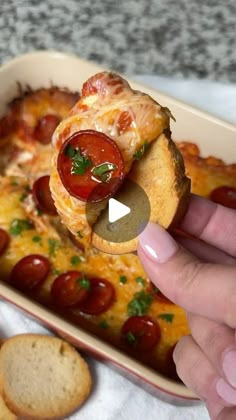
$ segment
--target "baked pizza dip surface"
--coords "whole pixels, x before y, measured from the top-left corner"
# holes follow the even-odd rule
[[[32,299],[39,301],[78,325],[105,340],[167,376],[177,379],[172,356],[174,346],[181,336],[189,333],[184,311],[172,303],[152,285],[144,272],[137,256],[133,254],[109,255],[91,247],[84,249],[61,221],[50,192],[49,181],[52,154],[51,137],[58,124],[68,115],[72,119],[77,118],[75,106],[80,95],[53,87],[36,91],[29,91],[11,103],[5,115],[0,121],[0,166],[1,170],[0,187],[0,252],[1,278]],[[205,160],[199,157],[199,152],[194,145],[186,143],[179,145],[183,153],[188,176],[192,179],[193,191],[219,201],[234,208],[236,199],[236,188],[235,165],[226,166],[221,160],[219,164],[212,164],[213,160]],[[102,168],[96,176],[112,177],[113,171],[118,170],[118,178],[128,171],[132,160],[131,155],[127,152],[124,156],[121,166]],[[143,153],[145,142],[143,137],[136,143],[131,140],[132,156],[136,153]],[[132,123],[130,115],[124,113],[119,119],[121,137],[125,126]],[[75,145],[68,142],[67,157],[75,157],[77,141],[83,140],[75,137]],[[159,108],[162,132],[168,118],[168,112]],[[55,146],[60,138],[59,134],[63,129],[63,121],[54,138]],[[113,148],[114,166],[121,149]],[[82,157],[77,156],[83,167],[90,164]],[[79,171],[83,170],[72,158],[71,164]],[[85,113],[89,112],[85,100],[83,104]],[[90,179],[84,192],[86,196],[90,186]],[[79,229],[76,234],[80,240],[83,235]],[[53,177],[58,181],[53,162]],[[93,138],[89,137],[91,148],[93,143]],[[91,93],[88,85],[84,87]],[[202,179],[202,183],[197,183],[198,179]],[[108,142],[111,147],[115,146]]]

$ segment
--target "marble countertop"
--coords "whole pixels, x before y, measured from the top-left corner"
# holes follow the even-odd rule
[[[24,52],[39,49],[54,49],[77,54],[83,58],[90,59],[118,71],[128,74],[153,74],[189,78],[205,78],[224,81],[236,82],[236,39],[235,35],[236,15],[236,0],[228,0],[224,2],[220,0],[197,1],[191,0],[147,0],[118,0],[97,0],[93,2],[89,0],[47,0],[43,1],[33,0],[0,0],[0,63]]]

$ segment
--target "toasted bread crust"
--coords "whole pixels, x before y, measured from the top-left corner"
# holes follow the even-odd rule
[[[188,204],[190,189],[190,180],[186,177],[185,172],[184,162],[181,154],[172,140],[169,133],[165,132],[150,146],[143,159],[135,163],[128,177],[143,189],[149,198],[151,210],[150,222],[157,223],[167,229],[171,226],[175,225],[185,213]],[[93,245],[101,251],[113,254],[119,254],[137,251],[138,238],[125,242],[116,243],[106,241],[94,233],[92,240]],[[104,222],[104,230],[107,226]]]
[[[12,412],[10,411],[5,403],[5,402],[2,396],[0,396],[0,420],[17,420],[17,416]]]
[[[30,420],[60,420],[73,413],[86,399],[91,389],[91,377],[86,363],[75,349],[67,343],[60,339],[55,337],[46,336],[34,334],[21,334],[8,339],[3,345],[0,352],[0,388],[4,401],[9,409],[20,418]],[[22,344],[27,350],[28,352],[33,350],[33,343],[37,343],[40,347],[42,344],[49,354],[54,349],[60,352],[58,357],[70,357],[72,363],[77,364],[80,370],[80,374],[77,380],[79,385],[74,389],[73,399],[69,394],[68,390],[67,401],[64,402],[64,406],[60,408],[60,413],[56,406],[50,410],[41,406],[40,408],[40,412],[38,411],[42,401],[37,401],[37,397],[35,394],[35,400],[31,402],[32,407],[28,407],[27,404],[18,405],[11,394],[10,374],[6,370],[4,364],[8,352],[9,355],[9,349],[12,355],[13,347],[16,352]],[[42,387],[47,387],[47,382],[46,384],[43,377],[42,379]],[[32,387],[36,386],[35,385],[32,378]],[[63,363],[61,363],[61,369],[63,369]],[[33,366],[27,367],[33,370]],[[55,387],[58,387],[58,383],[55,383]],[[52,381],[56,379],[53,376]],[[48,398],[53,397],[50,394]],[[44,353],[41,357],[45,357]],[[49,365],[47,369],[51,369]]]
[[[4,400],[2,394],[1,396],[1,391],[2,387],[0,383],[0,420],[17,420],[17,419],[16,415],[9,410]],[[0,339],[0,350],[3,344],[6,340],[7,339]]]

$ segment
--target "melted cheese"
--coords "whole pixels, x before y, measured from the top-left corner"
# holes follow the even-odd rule
[[[58,230],[55,218],[53,224],[47,216],[36,216],[47,221],[49,227],[45,232],[35,228],[24,230],[17,236],[11,235],[10,245],[6,253],[0,258],[1,270],[1,278],[7,282],[14,265],[23,257],[30,254],[42,254],[51,260],[51,269],[50,274],[38,293],[33,297],[47,305],[51,305],[50,292],[51,286],[58,274],[70,270],[79,270],[89,277],[99,277],[104,278],[113,284],[116,292],[116,301],[106,312],[98,316],[90,316],[82,315],[75,309],[74,314],[79,324],[119,346],[121,345],[120,337],[123,324],[128,317],[128,305],[136,293],[142,290],[147,292],[149,288],[149,281],[144,272],[137,256],[132,254],[119,256],[113,256],[97,252],[93,250],[86,256],[74,246],[65,232]],[[144,358],[151,365],[160,369],[163,365],[166,353],[171,345],[175,344],[181,336],[189,332],[183,310],[175,305],[154,300],[147,313],[160,325],[162,333],[160,343],[152,352],[147,354]],[[0,210],[0,227],[9,231],[13,219],[29,219],[29,215],[20,199],[25,190],[24,185],[12,185],[12,181],[5,178],[1,183]],[[159,319],[157,315],[171,312],[174,316],[172,323],[168,324],[165,320]],[[81,257],[81,262],[76,266],[71,263],[71,258],[76,255]],[[105,332],[101,327],[102,320],[107,322],[108,328]],[[127,280],[125,284],[120,283],[120,276],[126,276]],[[144,281],[144,286],[136,281],[137,277],[142,277]],[[53,240],[55,245],[53,252],[48,240]],[[34,242],[34,237],[40,237],[40,241]]]
[[[87,129],[99,131],[107,135],[115,141],[119,148],[123,156],[126,166],[126,173],[128,173],[134,160],[134,154],[146,143],[148,144],[155,140],[165,129],[169,127],[169,113],[150,97],[148,95],[132,90],[126,81],[115,75],[111,78],[111,74],[104,72],[100,76],[96,82],[97,84],[98,93],[83,97],[78,102],[71,111],[71,115],[60,124],[54,134],[52,142],[53,146],[53,159],[50,186],[57,210],[68,229],[75,235],[79,230],[82,234],[84,238],[78,238],[78,242],[82,243],[87,249],[91,243],[92,230],[91,225],[95,223],[102,210],[106,207],[107,201],[92,204],[86,214],[86,203],[70,195],[63,185],[58,174],[57,165],[58,154],[62,144],[72,135],[76,132]],[[125,130],[120,130],[118,122],[124,112],[128,113],[132,122],[130,126]]]

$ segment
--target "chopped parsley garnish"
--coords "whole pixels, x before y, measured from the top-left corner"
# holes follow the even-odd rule
[[[14,236],[19,236],[25,230],[29,230],[33,228],[33,225],[31,221],[27,219],[13,219],[10,226],[9,232]]]
[[[91,171],[93,175],[97,178],[101,179],[102,182],[109,182],[110,178],[111,180],[112,173],[117,167],[116,165],[112,163],[107,162],[105,163],[104,163],[94,167]]]
[[[164,314],[160,314],[159,313],[158,318],[165,320],[168,323],[172,323],[174,316],[174,314],[170,313],[162,313]]]
[[[133,333],[129,331],[125,336],[128,343],[134,345],[136,343],[137,339],[137,338]]]
[[[75,149],[69,144],[68,144],[65,150],[65,154],[70,158],[71,158],[72,162],[71,174],[76,175],[83,175],[88,167],[92,166],[92,162],[91,161],[87,156],[83,156],[81,153],[79,148],[75,148]]]
[[[135,279],[137,283],[141,284],[143,287],[145,284],[145,279],[144,279],[140,276]]]
[[[43,211],[37,207],[36,209],[37,213],[39,216],[43,215]]]
[[[144,143],[139,150],[138,150],[133,154],[133,158],[137,160],[140,160],[144,154],[147,149],[148,149],[149,145],[147,142],[144,142]]]
[[[120,278],[120,283],[125,284],[127,281],[127,277],[125,275],[121,275]]]
[[[36,243],[41,243],[41,239],[43,239],[41,237],[36,235],[37,236],[33,236],[32,239],[32,241]]]
[[[109,325],[106,320],[102,320],[99,324],[99,326],[103,329],[108,329],[109,327]]]
[[[21,201],[22,203],[27,196],[27,194],[23,193],[22,193],[19,199],[20,203]]]
[[[17,181],[15,180],[14,179],[11,183],[12,186],[18,186],[19,185]]]
[[[77,231],[77,236],[82,239],[83,237],[83,236],[80,231]]]
[[[52,270],[53,274],[58,275],[60,275],[62,273],[61,270],[56,269],[58,268],[53,268]]]
[[[56,250],[60,248],[61,246],[61,245],[59,241],[51,238],[49,238],[48,241],[49,251],[49,255],[51,256],[55,256]]]
[[[128,304],[128,315],[131,316],[140,315],[144,315],[148,310],[153,300],[153,295],[149,293],[145,293],[144,291],[136,292],[133,298]]]
[[[89,279],[85,276],[81,277],[83,278],[78,278],[78,280],[77,280],[81,288],[85,288],[86,290],[90,290],[91,286]]]
[[[71,158],[73,158],[75,156],[76,150],[69,144],[68,144],[65,150],[65,155]]]
[[[80,257],[81,256],[73,255],[70,260],[72,266],[75,266],[82,262],[84,260]]]

